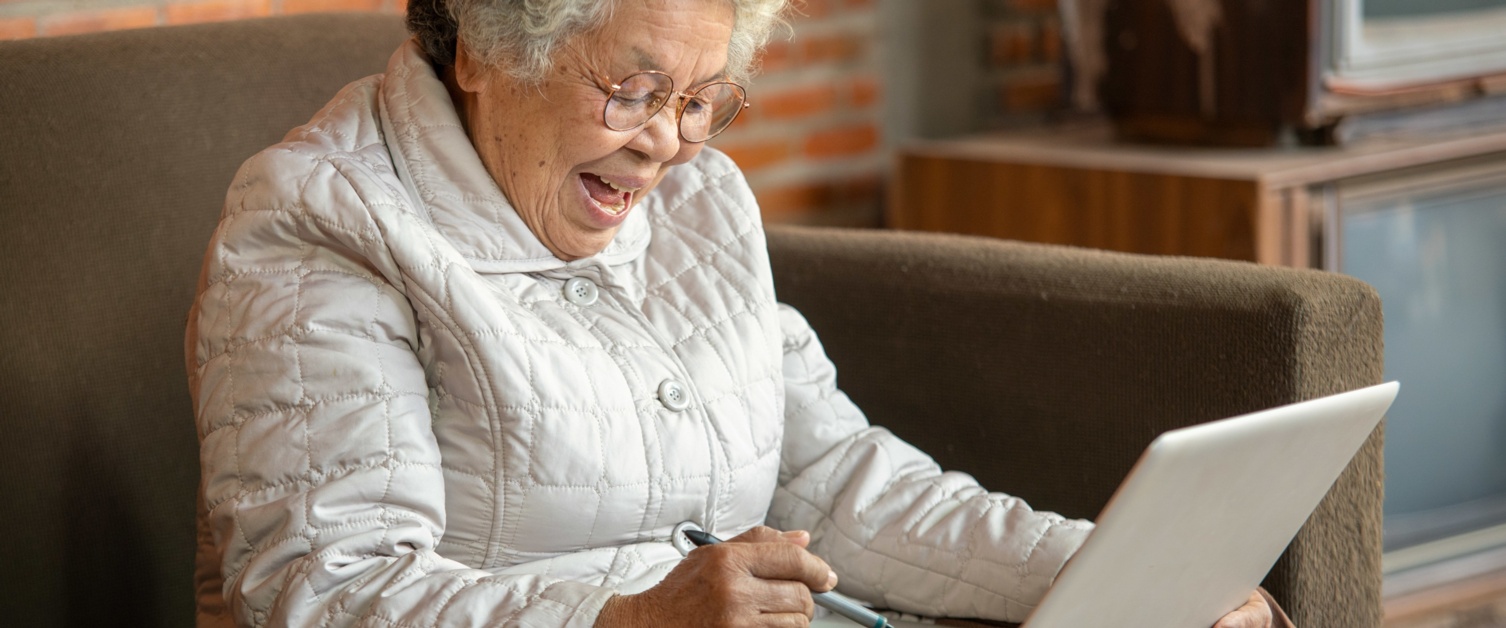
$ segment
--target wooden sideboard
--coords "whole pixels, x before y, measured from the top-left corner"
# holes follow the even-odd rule
[[[1301,267],[1334,268],[1336,207],[1328,198],[1337,182],[1506,156],[1506,134],[1475,135],[1442,140],[1378,141],[1352,147],[1216,148],[1130,144],[1116,141],[1106,126],[1092,125],[1018,133],[992,134],[911,144],[899,152],[887,220],[892,228],[960,233],[1142,253],[1215,257]]]

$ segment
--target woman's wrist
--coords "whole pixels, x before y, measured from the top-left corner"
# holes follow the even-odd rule
[[[622,612],[623,596],[619,594],[609,598],[600,611],[598,617],[594,623],[594,628],[628,628],[626,624],[621,623],[618,619]]]
[[[642,604],[639,596],[618,594],[612,596],[603,606],[594,624],[594,628],[641,628],[653,625],[647,616],[646,609],[641,608]]]

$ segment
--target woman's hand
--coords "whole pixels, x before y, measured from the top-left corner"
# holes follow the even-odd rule
[[[605,605],[595,624],[596,628],[705,627],[807,627],[815,609],[809,592],[831,590],[838,578],[825,562],[805,550],[811,539],[805,531],[784,532],[760,526],[720,544],[696,548],[656,586],[639,594],[615,596]]]
[[[1225,616],[1216,623],[1213,628],[1273,628],[1273,616],[1269,604],[1259,591],[1254,591],[1243,606]]]

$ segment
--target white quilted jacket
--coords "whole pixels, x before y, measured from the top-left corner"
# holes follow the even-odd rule
[[[206,259],[186,344],[203,461],[198,591],[201,625],[590,626],[609,596],[655,585],[680,558],[666,541],[673,524],[691,519],[726,537],[758,524],[813,531],[813,549],[841,573],[841,590],[882,606],[916,613],[1020,620],[1030,610],[1091,525],[1032,510],[1012,497],[983,491],[966,475],[941,472],[927,456],[867,421],[835,386],[835,372],[802,317],[776,302],[756,203],[734,163],[712,149],[671,173],[638,207],[609,247],[595,257],[567,263],[554,258],[530,233],[484,170],[427,60],[411,41],[395,54],[386,73],[350,84],[308,124],[245,163],[236,178]]]

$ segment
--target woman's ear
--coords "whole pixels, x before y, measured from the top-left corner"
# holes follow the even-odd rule
[[[473,94],[480,94],[485,92],[489,86],[490,73],[486,64],[472,54],[463,42],[458,42],[456,47],[454,67],[456,84],[464,91]]]

